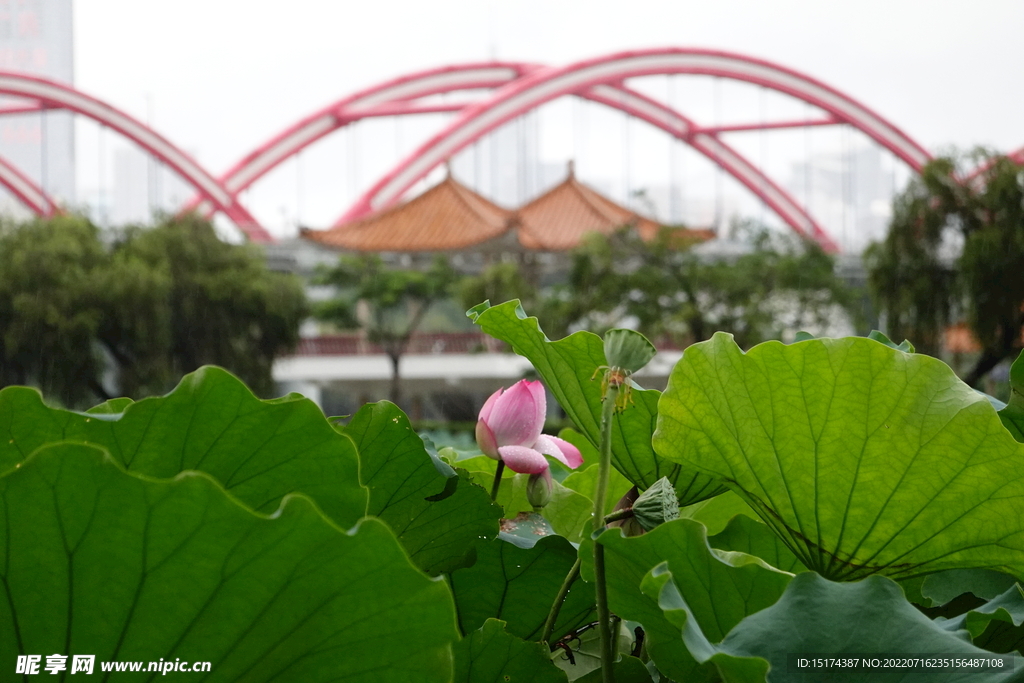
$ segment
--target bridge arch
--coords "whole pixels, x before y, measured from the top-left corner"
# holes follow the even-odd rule
[[[60,208],[48,194],[31,179],[6,159],[0,157],[0,184],[7,188],[17,199],[36,215],[44,217],[51,217],[60,213]]]
[[[251,240],[259,242],[273,242],[272,238],[242,205],[237,202],[220,184],[191,157],[147,126],[114,107],[64,84],[39,77],[0,71],[0,94],[35,100],[45,109],[64,109],[83,115],[124,135],[178,173],[219,210],[223,211]]]
[[[465,103],[454,105],[416,106],[414,100],[433,95],[471,89],[500,87],[540,68],[534,64],[511,62],[484,62],[430,69],[406,75],[372,86],[340,99],[293,124],[268,140],[244,157],[219,178],[221,183],[235,202],[240,193],[279,164],[330,133],[365,118],[444,111],[458,111],[465,107]],[[217,208],[208,200],[196,196],[186,206],[186,210],[195,209],[207,215]]]
[[[506,85],[542,68],[538,65],[507,62],[490,62],[433,69],[408,75],[367,89],[337,101],[292,125],[246,156],[220,178],[221,182],[237,202],[237,195],[280,163],[331,132],[363,118],[422,113],[428,111],[462,111],[471,104],[440,105],[418,105],[414,99],[436,94],[472,88],[494,88]],[[736,150],[713,134],[703,132],[694,122],[666,105],[618,84],[603,84],[582,88],[572,94],[625,112],[646,121],[691,146],[727,171],[761,199],[798,233],[817,240],[830,250],[837,248],[834,241],[794,198]],[[213,206],[196,198],[188,205],[208,215],[214,211]]]
[[[394,204],[410,187],[443,161],[504,123],[555,98],[597,86],[616,86],[628,77],[681,74],[718,76],[763,86],[807,102],[827,112],[834,121],[856,127],[917,171],[930,157],[927,151],[898,128],[858,102],[817,80],[789,69],[758,59],[731,53],[698,49],[668,48],[618,53],[565,66],[539,69],[498,89],[489,97],[463,110],[453,122],[401,162],[364,194],[336,224],[340,224]],[[705,133],[704,141],[724,157],[723,144],[714,133]]]

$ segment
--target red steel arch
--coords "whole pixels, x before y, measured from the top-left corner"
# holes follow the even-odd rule
[[[800,235],[815,240],[830,252],[838,251],[839,247],[830,236],[787,191],[778,185],[734,148],[723,141],[716,135],[706,132],[682,114],[655,100],[623,86],[596,85],[578,95],[623,111],[657,127],[691,146],[729,173],[763,201],[788,225]]]
[[[409,156],[359,199],[337,224],[343,223],[394,203],[415,183],[446,159],[507,121],[555,98],[597,85],[615,85],[627,78],[646,75],[691,74],[718,76],[761,85],[805,101],[824,110],[838,122],[853,125],[893,153],[916,171],[930,158],[928,152],[899,129],[860,103],[813,78],[765,61],[731,53],[697,49],[668,48],[618,53],[581,62],[564,67],[540,69],[501,88],[490,97],[464,110],[455,121]]]
[[[0,71],[0,94],[32,99],[47,109],[65,109],[88,117],[122,134],[159,159],[179,174],[233,221],[251,240],[259,242],[272,242],[273,238],[257,222],[216,180],[188,155],[151,129],[127,114],[103,102],[63,84],[40,77]]]
[[[511,62],[484,62],[430,69],[406,75],[365,89],[343,98],[304,118],[273,137],[242,159],[220,177],[220,182],[236,203],[238,194],[279,164],[331,132],[365,118],[441,111],[458,111],[467,105],[422,107],[415,106],[414,100],[428,96],[462,90],[500,87],[540,68],[534,64]],[[196,196],[186,206],[186,210],[196,209],[207,215],[218,207]]]
[[[37,215],[45,217],[51,217],[60,213],[60,208],[48,194],[32,180],[4,158],[0,158],[0,183],[9,190],[28,208]]]
[[[499,87],[540,69],[539,65],[516,63],[491,62],[433,69],[405,76],[367,89],[338,101],[289,127],[243,159],[221,178],[221,182],[237,201],[237,194],[278,164],[334,130],[364,118],[420,113],[427,111],[460,111],[470,105],[417,105],[414,100],[425,96],[471,88],[490,88]],[[663,104],[619,85],[598,85],[573,94],[636,116],[689,144],[723,168],[765,201],[784,221],[800,234],[816,239],[829,249],[835,249],[834,242],[798,202],[734,149],[713,135],[703,131],[686,117]],[[208,214],[214,210],[209,203],[194,199],[188,206]]]

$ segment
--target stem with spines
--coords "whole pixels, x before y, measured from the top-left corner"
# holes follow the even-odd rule
[[[563,603],[572,585],[578,577],[581,565],[581,561],[578,557],[564,580],[562,585],[553,603],[543,628],[541,641],[547,643],[551,636],[554,626]]]
[[[598,477],[594,500],[593,526],[592,530],[595,534],[603,525],[606,498],[611,465],[612,424],[619,387],[616,383],[609,383],[602,407],[600,455]],[[598,617],[598,626],[601,644],[602,683],[614,683],[614,674],[613,669],[615,653],[613,647],[610,618],[610,612],[607,601],[607,590],[605,578],[604,547],[595,540],[594,547],[595,588]]]

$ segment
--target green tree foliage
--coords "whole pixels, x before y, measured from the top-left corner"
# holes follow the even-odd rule
[[[112,240],[84,218],[68,216],[3,226],[0,236],[0,383],[5,384],[32,384],[66,405],[80,405],[91,397],[108,398],[109,389],[103,375],[112,369],[118,394],[136,397],[167,391],[180,376],[202,365],[216,363],[231,368],[261,394],[272,390],[271,366],[274,357],[294,346],[298,339],[298,327],[307,311],[301,284],[292,276],[269,272],[256,247],[231,245],[219,240],[209,223],[195,217],[168,220],[152,228],[131,227]]]
[[[949,157],[932,160],[895,201],[894,216],[886,239],[869,247],[866,256],[871,290],[892,336],[912,339],[919,350],[933,355],[939,351],[942,330],[950,323],[964,318],[982,346],[981,356],[964,379],[974,385],[1001,360],[1015,355],[1021,348],[1021,331],[1024,319],[1024,185],[1021,167],[1006,157],[979,152],[959,160]],[[980,164],[985,169],[978,177],[965,182],[963,170],[969,165]]]
[[[91,393],[104,396],[99,380],[103,365],[95,344],[97,332],[105,312],[109,307],[109,292],[103,290],[101,271],[110,259],[99,240],[97,228],[81,218],[61,217],[50,220],[37,220],[22,225],[4,224],[0,236],[0,370],[0,384],[37,384],[48,394],[69,404],[77,403]]]
[[[663,228],[653,241],[643,241],[634,231],[624,230],[609,237],[595,233],[574,253],[568,282],[541,311],[546,320],[599,331],[622,324],[624,319],[635,318],[640,331],[652,337],[669,337],[681,342],[699,342],[718,330],[730,331],[743,347],[781,336],[784,328],[826,327],[840,306],[852,311],[853,293],[834,273],[834,259],[815,244],[747,224],[737,226],[741,239],[751,247],[748,252],[722,258],[693,252],[694,240],[670,228]]]
[[[518,298],[526,310],[535,310],[539,304],[539,292],[535,282],[528,278],[520,264],[513,261],[504,261],[488,265],[479,275],[467,277],[460,281],[457,292],[459,301],[463,309],[467,310],[485,300],[498,303]]]
[[[208,221],[193,216],[167,221],[151,229],[137,228],[128,231],[113,253],[123,272],[152,273],[151,278],[164,280],[166,289],[158,302],[160,314],[141,320],[136,316],[114,320],[101,339],[117,360],[123,372],[122,386],[138,386],[137,393],[154,393],[169,388],[167,378],[175,380],[183,374],[205,364],[223,365],[238,375],[260,395],[273,390],[271,371],[274,358],[295,347],[299,326],[308,313],[302,284],[294,276],[268,271],[262,253],[254,245],[232,245],[219,239]],[[145,350],[154,344],[152,337],[165,324],[167,333],[163,367],[153,367],[154,354],[139,353],[136,357],[119,348],[119,342],[128,338],[133,348]],[[121,283],[132,281],[122,276]]]
[[[322,270],[316,279],[319,284],[333,285],[337,290],[337,296],[320,304],[314,312],[317,317],[342,329],[362,329],[371,343],[379,345],[391,361],[392,374],[390,402],[401,405],[400,360],[408,348],[410,341],[432,304],[451,296],[456,280],[456,274],[445,257],[438,255],[426,271],[396,269],[388,267],[378,255],[343,255],[333,268]]]

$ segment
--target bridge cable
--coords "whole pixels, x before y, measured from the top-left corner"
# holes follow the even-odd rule
[[[715,179],[714,227],[715,232],[719,234],[722,230],[723,207],[722,202],[722,170],[721,159],[718,150],[718,145],[716,144],[715,149],[715,153],[713,158],[716,164]],[[721,125],[721,85],[719,76],[713,76],[713,87],[714,125],[717,127]],[[721,141],[717,134],[715,134],[716,142]]]

